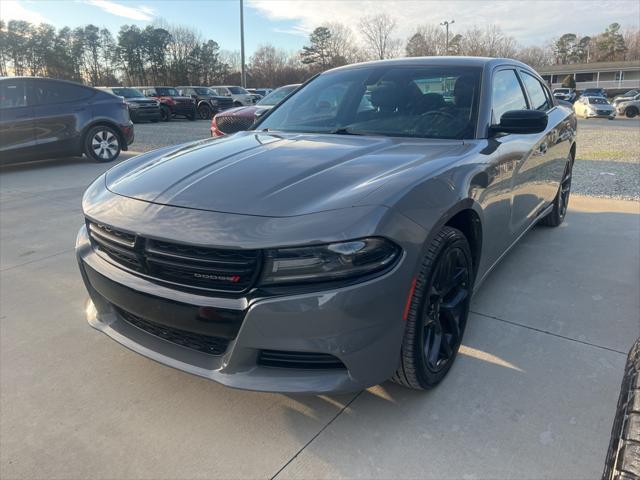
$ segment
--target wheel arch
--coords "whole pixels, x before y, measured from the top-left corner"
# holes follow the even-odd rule
[[[446,211],[430,229],[430,233],[425,240],[423,246],[423,254],[427,251],[433,240],[443,227],[448,226],[458,229],[464,234],[469,243],[472,255],[472,261],[474,269],[474,277],[478,273],[481,262],[483,247],[483,233],[484,216],[481,206],[471,198],[464,198]]]
[[[106,126],[112,128],[116,133],[120,142],[120,149],[125,152],[128,148],[127,142],[121,130],[118,125],[114,122],[107,119],[97,119],[89,123],[83,128],[81,136],[81,142],[80,146],[81,152],[84,152],[86,141],[86,137],[89,131],[93,128],[99,126]]]

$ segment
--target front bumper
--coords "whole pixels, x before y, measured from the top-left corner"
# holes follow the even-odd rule
[[[591,111],[587,112],[586,116],[589,118],[613,118],[617,115],[616,114],[615,110],[611,110],[613,111],[603,112]]]
[[[141,121],[161,120],[161,112],[159,107],[155,108],[146,108],[130,109],[129,111],[131,120],[134,122]]]
[[[310,393],[353,391],[377,384],[392,376],[399,364],[401,343],[405,325],[402,316],[418,253],[409,247],[392,270],[381,276],[362,283],[324,290],[291,294],[262,295],[250,292],[240,297],[202,295],[172,289],[128,272],[107,261],[94,250],[84,225],[77,236],[76,253],[83,279],[92,300],[86,314],[90,324],[126,347],[163,364],[237,388],[262,391]],[[229,343],[222,355],[212,355],[177,344],[135,326],[127,318],[128,313],[168,328],[197,334],[224,338]],[[263,350],[328,354],[340,360],[345,368],[331,369],[280,368],[261,365],[258,358]],[[417,227],[409,221],[405,220],[409,232]],[[227,314],[225,319],[220,319],[219,312]]]
[[[196,114],[196,105],[192,103],[188,104],[175,104],[169,107],[172,115],[189,116]]]

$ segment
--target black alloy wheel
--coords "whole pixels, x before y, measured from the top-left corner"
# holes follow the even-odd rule
[[[440,231],[431,244],[425,256],[415,283],[406,320],[405,332],[401,349],[400,365],[392,379],[395,382],[413,389],[427,389],[435,387],[447,374],[453,363],[461,344],[468,317],[474,279],[472,258],[469,244],[463,233],[456,229],[447,226]]]
[[[470,294],[469,287],[470,266],[464,253],[460,247],[452,247],[443,252],[432,278],[423,309],[423,319],[424,327],[423,342],[424,356],[427,368],[433,373],[437,373],[446,367],[452,360],[460,344],[466,321],[466,310]]]
[[[205,104],[201,104],[198,108],[198,115],[200,119],[211,119],[213,110],[212,109],[209,105]]]
[[[553,208],[551,212],[541,219],[540,223],[547,226],[556,227],[563,223],[568,207],[571,189],[572,173],[573,160],[570,158],[565,167],[562,179],[560,183],[559,189],[553,204]]]
[[[633,118],[638,115],[639,111],[638,108],[634,107],[635,106],[631,106],[625,109],[625,116],[628,118]]]

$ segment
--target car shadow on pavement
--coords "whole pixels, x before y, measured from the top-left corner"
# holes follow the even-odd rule
[[[117,159],[111,162],[106,163],[97,162],[85,156],[65,157],[41,160],[10,163],[0,165],[0,173],[7,172],[16,172],[29,170],[53,168],[79,164],[111,167],[122,161],[137,155],[141,152],[133,151],[121,152]]]

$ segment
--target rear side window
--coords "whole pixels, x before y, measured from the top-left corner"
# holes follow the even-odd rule
[[[522,110],[528,108],[525,96],[519,81],[514,70],[500,70],[495,74],[493,79],[492,102],[492,124],[499,124],[500,119],[505,112],[512,110]]]
[[[8,80],[6,81],[0,82],[0,109],[7,109],[27,106],[25,87],[25,83],[22,81],[14,81]]]
[[[65,103],[87,100],[93,96],[95,92],[91,89],[78,85],[68,83],[60,82],[37,81],[34,85],[34,100],[37,105],[47,105]]]
[[[522,72],[522,79],[529,96],[531,103],[531,108],[537,110],[546,111],[550,109],[552,105],[546,94],[544,88],[536,78],[525,72]]]

